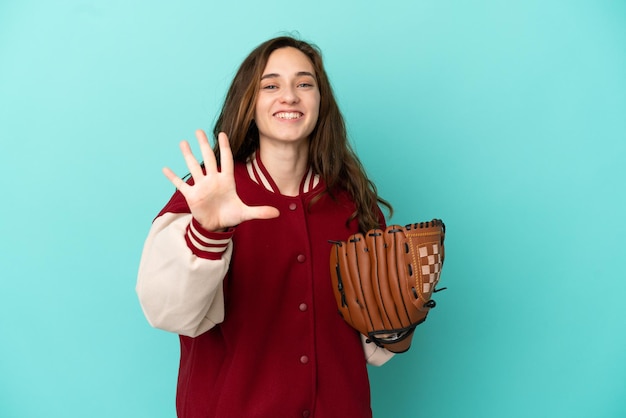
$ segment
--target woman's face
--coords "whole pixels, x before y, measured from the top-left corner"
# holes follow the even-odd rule
[[[287,143],[298,143],[308,140],[309,136],[315,127],[318,119],[320,103],[320,94],[313,65],[307,56],[296,48],[286,47],[275,50],[270,56],[262,76],[255,108],[255,121],[259,131],[260,143],[275,141]]]

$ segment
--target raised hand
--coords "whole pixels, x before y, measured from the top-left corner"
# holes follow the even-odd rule
[[[215,155],[209,144],[205,131],[197,130],[196,135],[204,162],[204,173],[200,164],[195,158],[187,141],[181,141],[180,148],[190,173],[194,180],[194,185],[190,185],[180,178],[170,169],[166,167],[162,170],[165,175],[184,196],[193,216],[206,230],[217,231],[234,226],[251,219],[268,219],[277,217],[279,213],[278,209],[270,206],[246,206],[237,195],[234,178],[234,163],[227,136],[223,132],[218,135],[218,141],[221,159],[219,171]]]

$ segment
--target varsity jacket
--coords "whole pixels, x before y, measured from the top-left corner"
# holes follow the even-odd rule
[[[393,354],[365,341],[339,316],[332,291],[329,269],[330,240],[343,240],[358,230],[357,221],[345,223],[356,207],[345,192],[332,197],[324,191],[324,183],[310,171],[302,180],[299,196],[281,196],[276,185],[258,157],[254,156],[245,164],[236,162],[234,172],[237,191],[243,202],[251,206],[268,205],[276,207],[281,213],[276,219],[247,221],[225,232],[207,232],[193,219],[183,196],[177,191],[153,222],[141,258],[136,289],[145,315],[152,326],[179,334],[181,352],[176,401],[178,416],[182,418],[282,418],[286,417],[349,418],[371,418],[370,393],[366,362],[381,366]]]

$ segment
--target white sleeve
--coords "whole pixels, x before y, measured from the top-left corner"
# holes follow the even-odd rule
[[[144,245],[139,268],[136,289],[143,311],[148,321],[153,327],[183,335],[194,337],[203,333],[224,320],[224,300],[222,284],[228,269],[232,250],[232,233],[209,233],[200,229],[191,214],[165,213],[154,221]]]
[[[381,366],[391,359],[395,354],[384,348],[380,347],[375,344],[371,342],[367,343],[367,339],[364,335],[360,334],[366,360],[368,364],[375,366]]]

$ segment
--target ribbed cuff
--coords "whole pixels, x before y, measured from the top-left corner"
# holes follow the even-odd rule
[[[221,258],[227,248],[228,244],[231,240],[234,232],[234,228],[230,228],[223,232],[218,232],[208,231],[202,227],[196,219],[194,217],[187,228],[185,237],[187,245],[195,255],[201,258],[217,260]]]

